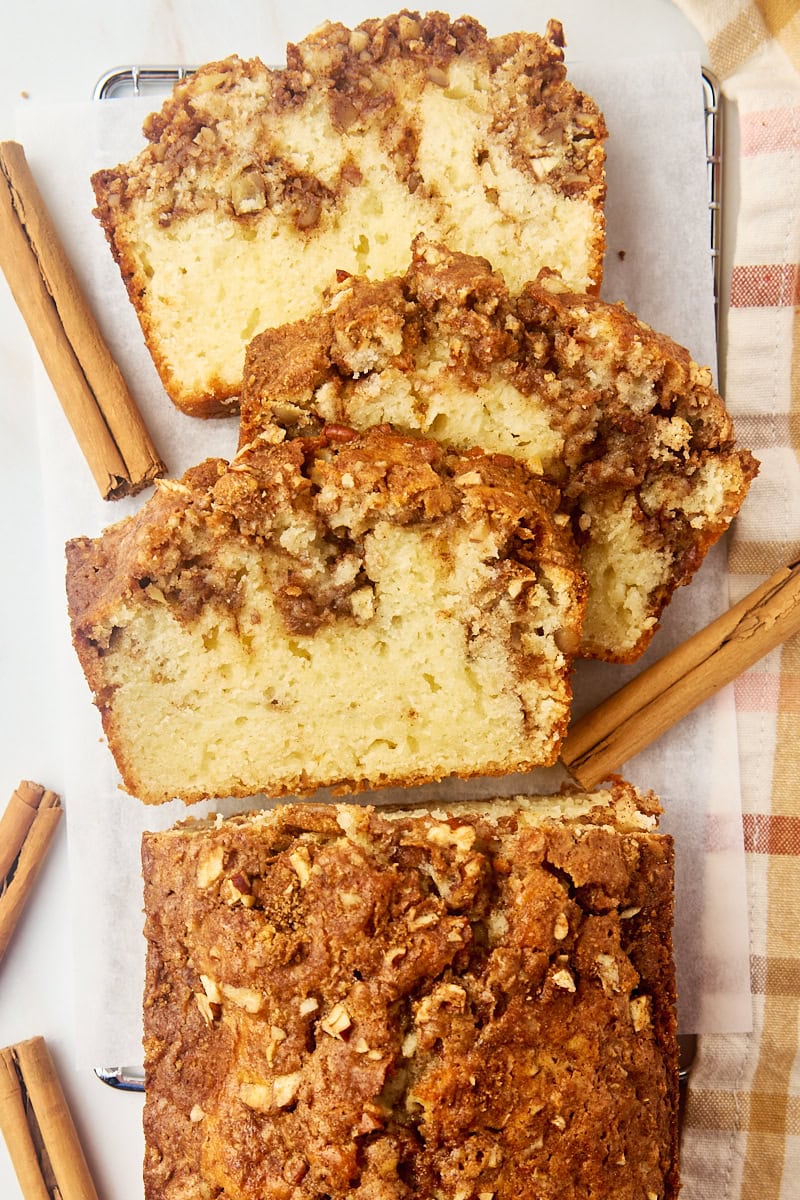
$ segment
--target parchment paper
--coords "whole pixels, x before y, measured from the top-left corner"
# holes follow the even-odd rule
[[[139,506],[143,498],[113,503],[101,501],[47,379],[37,363],[36,395],[45,486],[56,648],[63,717],[64,788],[71,862],[77,986],[78,1060],[88,1065],[137,1063],[141,1060],[140,1007],[144,962],[139,845],[142,830],[165,827],[186,816],[249,806],[231,801],[186,809],[179,802],[151,810],[123,792],[71,644],[64,597],[64,542],[75,535],[93,535]],[[622,299],[643,318],[689,347],[698,362],[713,364],[715,355],[703,101],[699,59],[692,55],[570,65],[571,78],[594,95],[604,110],[611,134],[608,146],[607,260],[603,295],[610,300]],[[750,1028],[748,946],[735,716],[730,692],[723,692],[625,768],[627,777],[659,793],[666,810],[662,826],[677,838],[677,953],[682,1031],[740,1031]],[[236,419],[201,422],[179,414],[166,398],[144,346],[135,316],[92,210],[91,172],[130,158],[141,146],[140,122],[155,103],[152,99],[106,101],[52,108],[29,103],[20,111],[18,133],[40,186],[105,333],[172,475],[212,454],[230,457],[238,439]],[[728,606],[725,551],[721,545],[710,555],[693,584],[675,599],[643,663],[658,657]],[[421,790],[419,796],[474,796],[557,790],[563,776],[554,770],[496,781],[451,782]],[[581,663],[575,675],[576,712],[585,711],[637,669]]]

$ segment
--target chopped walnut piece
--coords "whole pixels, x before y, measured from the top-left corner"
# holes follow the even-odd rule
[[[302,1071],[276,1076],[273,1082],[272,1097],[274,1106],[280,1108],[288,1106],[296,1097],[302,1078]]]
[[[599,976],[604,990],[614,992],[619,991],[620,985],[619,967],[617,962],[612,955],[605,954],[598,954],[596,961]]]
[[[298,846],[289,856],[289,860],[300,881],[301,887],[305,887],[308,883],[311,876],[310,859],[307,849],[303,846]]]
[[[222,996],[217,982],[207,975],[201,973],[200,980],[206,995],[211,1002],[218,1004],[222,1004]]]
[[[247,908],[253,907],[255,903],[255,898],[251,891],[250,884],[246,877],[239,872],[224,881],[221,890],[223,896],[226,902],[231,906],[239,904]]]
[[[418,1043],[418,1037],[416,1032],[412,1029],[403,1039],[401,1049],[404,1057],[411,1058],[416,1051]]]
[[[270,1040],[267,1047],[266,1055],[269,1066],[273,1066],[279,1044],[287,1038],[286,1032],[278,1026],[272,1025],[270,1032]]]
[[[198,860],[196,877],[198,886],[203,889],[209,886],[222,874],[224,863],[224,846],[216,845],[202,851]]]
[[[439,920],[439,914],[433,911],[428,911],[417,916],[413,916],[408,923],[409,930],[414,931],[437,924]]]
[[[418,21],[405,14],[399,14],[397,24],[399,38],[401,42],[406,43],[419,38],[421,33],[420,25]]]
[[[493,912],[489,914],[487,922],[487,932],[490,942],[494,942],[499,940],[507,934],[509,930],[509,924],[507,916],[502,912]]]
[[[407,953],[407,947],[403,946],[395,946],[389,948],[384,955],[384,959],[383,960],[386,966],[392,966],[395,962],[404,957]]]
[[[629,1008],[634,1029],[637,1033],[641,1032],[649,1027],[651,1022],[650,1013],[650,1000],[648,996],[641,995],[631,999],[629,1003]]]
[[[261,211],[266,207],[267,200],[263,177],[257,170],[253,169],[244,172],[231,181],[231,201],[235,214],[240,215]]]
[[[553,974],[552,979],[553,984],[558,987],[571,992],[576,992],[576,986],[574,978],[569,969],[561,968]]]
[[[211,1025],[215,1019],[215,1013],[211,1002],[204,993],[195,993],[194,995],[197,1006],[207,1025]]]
[[[368,1134],[384,1128],[386,1124],[386,1116],[375,1106],[365,1106],[361,1119],[357,1127],[357,1134]]]
[[[462,1012],[466,1006],[467,994],[465,989],[456,984],[442,983],[432,992],[421,1000],[416,1009],[415,1018],[417,1024],[424,1024],[434,1020],[443,1004]]]
[[[438,823],[430,828],[427,834],[427,840],[437,846],[455,846],[462,854],[466,854],[472,849],[477,834],[473,826],[467,825],[452,826],[446,823]]]
[[[320,1027],[331,1036],[343,1040],[342,1035],[351,1027],[351,1020],[347,1010],[343,1003],[336,1003],[327,1015],[320,1022]]]
[[[272,1106],[273,1089],[271,1084],[260,1082],[241,1083],[239,1090],[239,1097],[248,1107],[261,1112],[268,1112]]]
[[[456,476],[454,481],[457,485],[462,487],[473,486],[479,486],[482,482],[481,477],[478,471],[472,470]]]
[[[237,1006],[252,1014],[258,1013],[263,1006],[264,998],[260,992],[248,987],[236,987],[226,984],[222,984],[221,989],[222,995]]]

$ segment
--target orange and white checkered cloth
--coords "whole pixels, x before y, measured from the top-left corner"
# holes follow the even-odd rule
[[[739,179],[739,199],[730,188],[725,199],[737,205],[722,365],[722,384],[742,444],[755,451],[762,468],[735,526],[730,543],[732,603],[778,567],[800,557],[800,0],[676,0],[707,42],[711,66],[720,79],[730,116],[725,146]],[[682,1146],[683,1200],[800,1200],[800,638],[794,638],[741,678],[736,687],[750,921],[750,955],[754,1018],[753,1034],[702,1036],[690,1083]]]

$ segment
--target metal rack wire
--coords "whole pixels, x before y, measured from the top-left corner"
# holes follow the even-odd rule
[[[136,97],[144,95],[162,95],[178,82],[192,74],[195,68],[182,66],[125,66],[110,69],[98,79],[93,91],[93,100],[103,100]]]
[[[717,333],[719,342],[720,322],[722,254],[723,112],[719,83],[715,75],[708,68],[703,68],[702,79],[704,94],[706,150],[708,182],[710,225],[709,233],[714,285],[714,302]]]
[[[706,154],[708,177],[709,241],[712,262],[715,318],[719,336],[721,271],[722,261],[722,186],[723,116],[719,82],[710,70],[702,68],[702,81],[704,98]],[[93,93],[94,99],[103,101],[131,97],[164,95],[173,86],[193,73],[194,68],[186,66],[125,66],[109,70],[97,81]],[[94,1069],[98,1078],[115,1089],[129,1091],[144,1091],[144,1080],[141,1068],[103,1067]],[[695,1039],[691,1036],[679,1038],[681,1045],[680,1077],[683,1082],[688,1076],[694,1055]]]

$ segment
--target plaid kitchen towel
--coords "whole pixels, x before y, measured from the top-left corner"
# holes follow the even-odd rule
[[[735,601],[780,566],[800,556],[800,0],[676,0],[706,40],[711,65],[721,82],[729,120],[725,146],[740,187],[727,189],[727,201],[737,205],[722,345],[722,385],[741,441],[761,459],[761,472],[735,525],[730,542],[731,600]],[[792,640],[738,680],[736,691],[743,802],[743,830],[747,861],[754,1033],[702,1036],[690,1082],[682,1147],[683,1200],[798,1200],[800,1185],[800,638]]]

